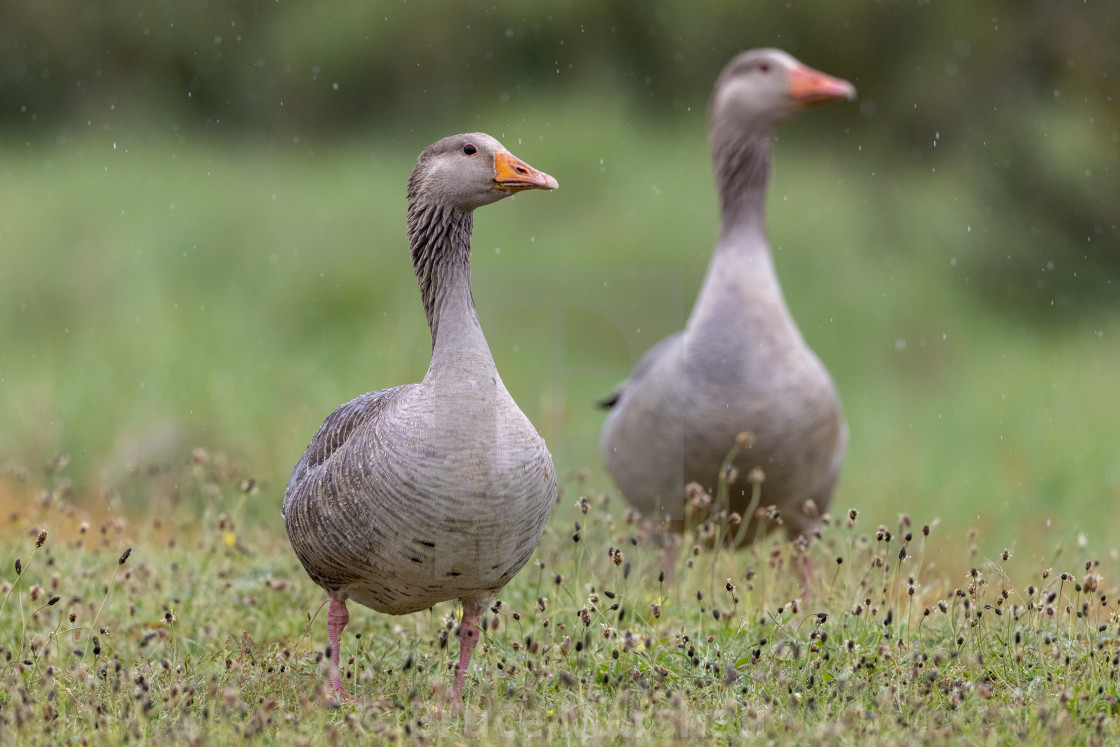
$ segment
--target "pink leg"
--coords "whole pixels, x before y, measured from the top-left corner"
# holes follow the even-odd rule
[[[459,633],[460,643],[460,657],[453,688],[453,698],[457,701],[461,700],[461,691],[473,651],[481,634],[480,624],[482,612],[476,612],[468,615],[465,609]]]
[[[343,686],[340,674],[340,642],[341,634],[349,620],[345,600],[332,598],[330,602],[327,621],[330,651],[330,688],[343,699],[351,699],[352,697]]]

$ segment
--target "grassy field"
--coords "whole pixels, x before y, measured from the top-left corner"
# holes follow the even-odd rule
[[[457,655],[453,604],[396,619],[354,607],[342,650],[344,677],[362,704],[333,707],[326,694],[324,602],[280,537],[243,518],[246,503],[260,497],[246,475],[218,454],[198,450],[179,466],[144,478],[150,513],[134,520],[86,516],[72,508],[62,473],[43,488],[7,480],[9,512],[0,539],[0,737],[7,743],[206,743],[253,737],[279,743],[330,743],[352,737],[445,743],[541,740],[548,743],[682,740],[821,743],[1005,743],[1009,741],[1104,744],[1120,738],[1117,725],[1120,630],[1115,596],[1101,577],[1115,577],[1116,554],[1097,562],[1096,547],[1079,548],[1050,567],[1007,554],[981,536],[964,541],[914,516],[887,527],[842,511],[808,549],[766,541],[741,552],[703,550],[723,524],[701,524],[668,552],[579,476],[563,482],[562,513],[578,519],[554,519],[530,565],[500,594],[473,662],[461,708],[446,701]]]
[[[548,440],[566,488],[538,557],[510,586],[461,715],[438,706],[452,653],[438,644],[452,605],[398,620],[354,611],[353,674],[370,710],[321,710],[324,633],[319,594],[286,547],[278,506],[288,474],[322,419],[338,404],[368,390],[418,380],[426,369],[430,344],[404,240],[404,182],[419,151],[446,129],[374,134],[359,141],[231,144],[164,130],[72,133],[48,145],[6,141],[0,148],[0,464],[4,467],[0,544],[5,579],[0,730],[53,742],[103,727],[112,738],[214,736],[212,720],[286,741],[359,731],[442,740],[522,729],[561,741],[625,735],[867,738],[1074,736],[1088,740],[1114,707],[1115,605],[1070,590],[1090,571],[1114,586],[1120,476],[1114,413],[1120,412],[1120,313],[1114,306],[1007,308],[989,294],[992,246],[1014,255],[1023,218],[1000,208],[977,164],[945,152],[916,159],[860,137],[856,109],[827,109],[832,126],[787,128],[780,139],[769,213],[776,258],[794,315],[837,381],[853,435],[831,527],[813,549],[808,591],[797,589],[794,548],[699,555],[662,585],[659,557],[624,516],[598,461],[595,400],[610,392],[645,348],[681,325],[700,282],[716,232],[716,210],[700,111],[642,126],[605,104],[592,117],[581,107],[521,111],[515,118],[473,123],[561,182],[558,193],[523,195],[478,213],[474,242],[475,296],[499,369],[515,398]],[[935,528],[898,560],[901,513]],[[625,580],[606,552],[620,546],[634,565]],[[996,596],[1005,586],[1020,612],[995,615]],[[627,617],[588,596],[613,589]],[[873,540],[879,523],[897,535],[888,546]],[[41,525],[51,534],[41,549],[27,533]],[[587,517],[573,506],[580,494],[592,498]],[[849,506],[862,512],[853,531],[844,518]]]

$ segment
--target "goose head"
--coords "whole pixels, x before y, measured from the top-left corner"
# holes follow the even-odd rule
[[[709,108],[710,122],[714,134],[721,130],[769,130],[805,108],[837,98],[853,99],[856,92],[852,83],[827,75],[804,65],[790,55],[780,50],[767,48],[753,50],[739,54],[726,65],[717,80]]]
[[[534,168],[514,156],[494,138],[483,133],[468,133],[444,138],[431,145],[421,153],[408,185],[408,197],[411,202],[419,201],[468,212],[520,191],[531,189],[551,190],[558,187],[557,179]]]

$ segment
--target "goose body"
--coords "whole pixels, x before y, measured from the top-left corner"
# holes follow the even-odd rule
[[[385,614],[407,614],[450,599],[462,599],[461,656],[453,693],[458,698],[483,613],[534,552],[556,499],[555,472],[547,446],[504,387],[482,332],[470,289],[470,240],[474,209],[524,189],[554,189],[557,181],[514,158],[494,139],[480,132],[442,139],[422,152],[409,183],[408,231],[413,262],[432,333],[433,349],[430,367],[422,381],[362,395],[337,409],[322,425],[292,474],[282,507],[291,544],[310,577],[326,590],[331,601],[328,622],[332,659],[331,686],[345,696],[338,669],[338,640],[348,619],[347,598]]]
[[[780,50],[762,49],[740,54],[727,65],[716,83],[709,110],[709,131],[715,173],[721,199],[721,230],[702,287],[683,331],[658,343],[646,353],[614,400],[602,431],[601,452],[609,472],[627,500],[646,515],[679,523],[684,513],[685,484],[695,482],[714,495],[721,466],[744,431],[752,436],[733,459],[740,476],[730,491],[731,510],[742,512],[749,508],[752,491],[745,478],[755,467],[763,472],[760,506],[776,506],[791,537],[810,530],[830,502],[843,461],[847,435],[839,398],[828,371],[805,342],[786,304],[771,256],[765,221],[765,193],[769,178],[771,135],[775,126],[809,104],[855,94],[852,85],[812,70]]]

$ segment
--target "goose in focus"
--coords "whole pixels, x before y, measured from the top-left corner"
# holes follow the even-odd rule
[[[556,190],[558,181],[512,156],[496,139],[480,132],[443,138],[423,151],[408,182],[407,230],[411,256],[432,337],[432,360],[423,381],[367,393],[339,407],[320,427],[290,478],[282,508],[291,545],[309,576],[327,592],[331,690],[335,696],[350,698],[340,677],[340,637],[348,621],[347,599],[394,616],[424,610],[444,600],[461,599],[460,656],[452,693],[458,701],[480,629],[480,619],[497,594],[525,564],[537,546],[556,499],[557,487],[552,459],[544,441],[512,399],[499,376],[479,322],[470,285],[470,245],[474,210],[526,189]]]
[[[753,469],[762,470],[760,506],[776,506],[790,538],[812,530],[831,500],[844,457],[847,433],[837,392],[827,370],[805,342],[787,306],[774,267],[765,223],[765,196],[770,174],[772,134],[776,126],[809,106],[832,99],[855,97],[853,85],[809,68],[779,49],[758,49],[735,56],[718,77],[709,106],[709,135],[714,171],[721,202],[721,229],[701,290],[683,331],[666,338],[647,351],[619,392],[602,404],[611,408],[601,433],[601,452],[608,470],[624,497],[647,517],[670,521],[670,528],[681,529],[687,484],[695,482],[714,496],[722,465],[735,448],[733,465],[741,476],[729,492],[730,510],[745,513],[751,507],[752,489],[744,479]],[[738,536],[749,541],[755,532],[745,531]],[[744,431],[752,438],[736,440]]]

